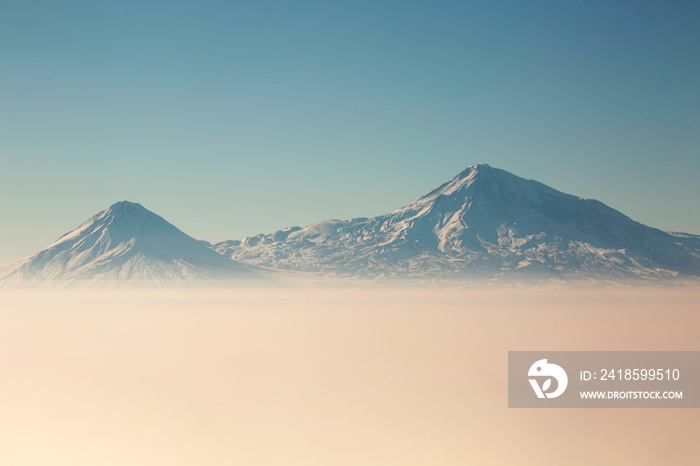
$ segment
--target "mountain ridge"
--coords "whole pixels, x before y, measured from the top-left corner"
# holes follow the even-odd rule
[[[485,164],[475,164],[408,205],[375,217],[325,221],[303,227],[289,227],[268,235],[258,235],[211,245],[218,252],[240,261],[273,268],[374,277],[432,277],[465,276],[501,278],[522,274],[567,278],[580,277],[618,277],[669,278],[679,275],[700,276],[700,245],[696,236],[679,237],[641,224],[599,201],[570,195],[533,180],[528,180]]]
[[[597,200],[581,198],[485,164],[476,164],[405,206],[379,216],[320,222],[302,227],[290,227],[270,233],[212,244],[194,239],[138,203],[120,201],[97,214],[34,255],[0,266],[0,284],[34,281],[192,282],[216,279],[223,280],[260,278],[272,269],[340,277],[479,280],[602,279],[607,280],[700,278],[700,236],[686,233],[666,232],[642,224]]]

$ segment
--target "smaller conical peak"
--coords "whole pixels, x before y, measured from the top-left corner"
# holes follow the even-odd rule
[[[168,223],[159,216],[138,203],[126,201],[121,201],[111,205],[110,207],[98,215],[99,218],[111,218],[121,224],[141,224],[157,222],[158,223]]]
[[[491,166],[485,163],[478,163],[470,166],[462,172],[462,174],[481,173],[488,173],[492,171],[493,170]]]
[[[486,176],[489,176],[501,170],[496,169],[485,163],[478,163],[472,165],[468,167],[463,171],[457,175],[456,179],[472,179],[472,180]]]
[[[108,208],[114,210],[123,209],[145,209],[141,204],[128,201],[125,200],[114,203]]]
[[[155,215],[150,211],[141,205],[142,204],[126,201],[121,201],[111,205],[108,209],[104,211],[107,214],[111,214],[117,217],[145,217]]]
[[[96,215],[81,227],[103,229],[108,229],[113,239],[117,238],[121,241],[127,242],[132,238],[142,238],[147,235],[153,238],[163,239],[172,235],[188,237],[177,228],[155,213],[147,209],[137,202],[121,201],[112,205],[107,209]]]

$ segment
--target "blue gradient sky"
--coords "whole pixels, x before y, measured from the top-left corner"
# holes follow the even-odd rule
[[[19,258],[41,249],[97,212],[122,199],[139,202],[197,238],[218,241],[329,219],[381,214],[408,203],[476,162],[484,162],[570,193],[602,201],[641,222],[664,229],[700,233],[700,31],[700,5],[696,2],[588,1],[516,2],[309,2],[98,2],[88,1],[34,2],[25,0],[0,2],[0,262]]]

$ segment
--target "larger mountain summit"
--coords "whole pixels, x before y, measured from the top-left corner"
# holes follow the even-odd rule
[[[422,278],[482,278],[553,277],[564,278],[667,278],[700,276],[700,236],[665,232],[639,223],[600,202],[563,193],[536,181],[522,178],[485,164],[476,164],[407,206],[377,217],[327,221],[303,227],[291,227],[270,234],[223,242],[212,246],[215,250],[235,260],[267,267],[351,276]]]

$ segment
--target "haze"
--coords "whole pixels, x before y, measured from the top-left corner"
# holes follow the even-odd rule
[[[3,439],[0,463],[7,465],[232,465],[429,465],[500,464],[504,465],[697,464],[700,458],[695,442],[700,413],[696,410],[566,409],[517,410],[507,408],[507,350],[699,350],[698,288],[522,288],[478,289],[345,286],[290,289],[87,290],[83,289],[4,290],[0,296],[0,413],[0,435]]]

